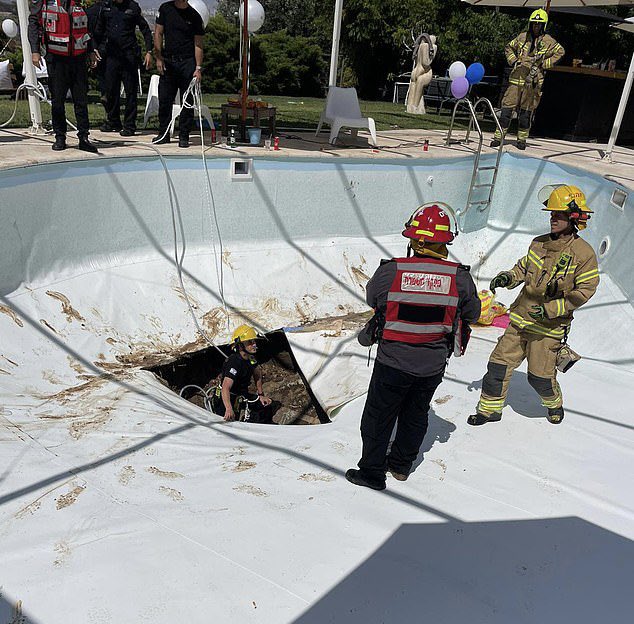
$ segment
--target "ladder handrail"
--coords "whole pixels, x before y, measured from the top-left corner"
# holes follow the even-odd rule
[[[446,139],[445,145],[449,146],[455,122],[456,111],[463,105],[466,105],[470,114],[469,124],[464,142],[468,142],[472,127],[475,126],[478,133],[478,144],[475,154],[473,170],[466,205],[464,211],[460,210],[456,211],[456,216],[463,215],[467,212],[470,206],[475,203],[484,204],[480,211],[484,210],[490,205],[493,195],[504,143],[504,134],[492,104],[487,98],[481,97],[473,105],[470,100],[465,98],[456,101]],[[471,202],[478,171],[484,136],[477,117],[477,109],[482,105],[487,106],[491,112],[501,137],[496,160],[493,177],[490,187],[488,199],[478,202]]]

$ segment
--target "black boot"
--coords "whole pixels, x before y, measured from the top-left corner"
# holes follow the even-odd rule
[[[525,141],[518,140],[516,145],[518,149],[523,151],[524,150],[526,149],[527,145]]]
[[[179,137],[179,142],[178,144],[179,148],[189,148],[190,144],[189,140],[189,136],[182,135],[180,136]]]
[[[562,406],[558,408],[548,408],[548,414],[547,418],[550,423],[555,424],[560,424],[564,418],[564,410]]]
[[[486,415],[479,413],[477,413],[468,417],[467,423],[471,425],[476,426],[482,425],[491,422],[496,422],[500,421],[502,417],[502,413],[493,413]]]
[[[65,136],[61,135],[57,135],[59,136],[56,136],[55,141],[52,146],[52,150],[55,151],[61,151],[65,150],[67,146],[66,144],[66,140]]]
[[[166,130],[165,132],[160,132],[158,136],[157,136],[152,140],[152,144],[157,145],[166,144],[170,143],[170,136],[169,131]]]
[[[89,141],[88,137],[80,137],[79,140],[78,149],[87,152],[91,153],[98,154],[98,150],[97,146]]]
[[[490,142],[490,145],[488,145],[492,148],[496,148],[500,146],[501,142],[499,139],[495,138]]]
[[[381,482],[370,481],[362,475],[361,471],[356,469],[349,469],[345,474],[346,479],[350,482],[356,485],[361,486],[367,487],[372,489],[380,491],[386,489],[385,481]]]
[[[108,132],[120,132],[122,128],[122,126],[116,126],[111,124],[107,121],[99,127],[100,131],[107,133]]]

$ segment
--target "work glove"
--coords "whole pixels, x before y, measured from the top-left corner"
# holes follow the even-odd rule
[[[536,321],[542,321],[547,318],[545,308],[543,305],[533,305],[527,314]]]
[[[505,271],[500,273],[491,280],[489,287],[490,290],[495,294],[497,288],[503,288],[508,286],[512,283],[513,279],[512,274]]]

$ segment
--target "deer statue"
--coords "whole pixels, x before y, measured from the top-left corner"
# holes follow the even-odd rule
[[[413,46],[411,49],[414,68],[411,73],[410,83],[406,99],[406,109],[408,113],[424,115],[426,112],[424,100],[424,88],[430,84],[433,74],[431,65],[437,53],[438,47],[436,43],[436,36],[422,33],[415,39],[412,31]]]

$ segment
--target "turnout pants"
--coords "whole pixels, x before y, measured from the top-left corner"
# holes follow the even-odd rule
[[[161,136],[166,132],[172,117],[172,106],[179,90],[181,101],[192,80],[196,67],[195,57],[178,60],[164,59],[165,65],[165,70],[159,81],[159,135]],[[179,137],[189,138],[194,113],[193,108],[187,108],[183,107],[179,116]],[[189,98],[188,102],[191,107],[193,101]]]
[[[115,129],[125,128],[132,131],[136,131],[138,65],[136,55],[125,55],[107,54],[105,61],[104,88],[106,96],[106,110],[108,123]],[[120,93],[122,83],[123,85],[126,99],[123,126],[120,117],[121,100]]]
[[[51,94],[52,122],[55,137],[65,137],[67,132],[67,124],[65,110],[66,92],[71,91],[79,138],[87,138],[89,133],[89,122],[87,101],[88,83],[88,72],[86,55],[71,57],[64,57],[52,54],[48,54],[46,58],[49,77],[49,86]]]
[[[528,360],[528,382],[538,393],[544,406],[548,408],[562,407],[563,398],[560,387],[556,380],[556,357],[562,342],[557,339],[521,331],[510,324],[490,356],[486,374],[483,380],[481,397],[477,408],[477,412],[487,416],[493,413],[501,413],[505,404],[509,383],[514,370],[520,365],[525,358]]]
[[[430,377],[418,377],[377,362],[375,363],[361,422],[361,433],[363,446],[362,457],[358,463],[361,473],[369,480],[381,483],[385,481],[386,471],[388,467],[396,472],[407,475],[415,461],[428,428],[428,413],[431,400],[436,389],[442,380],[444,372]],[[397,432],[388,456],[387,451],[395,423]]]
[[[518,109],[518,140],[524,142],[528,139],[533,114],[539,103],[541,94],[538,88],[526,85],[519,86],[511,84],[506,91],[502,101],[502,107],[499,121],[505,136],[511,123],[513,112]],[[502,135],[497,128],[494,135],[499,141]]]

